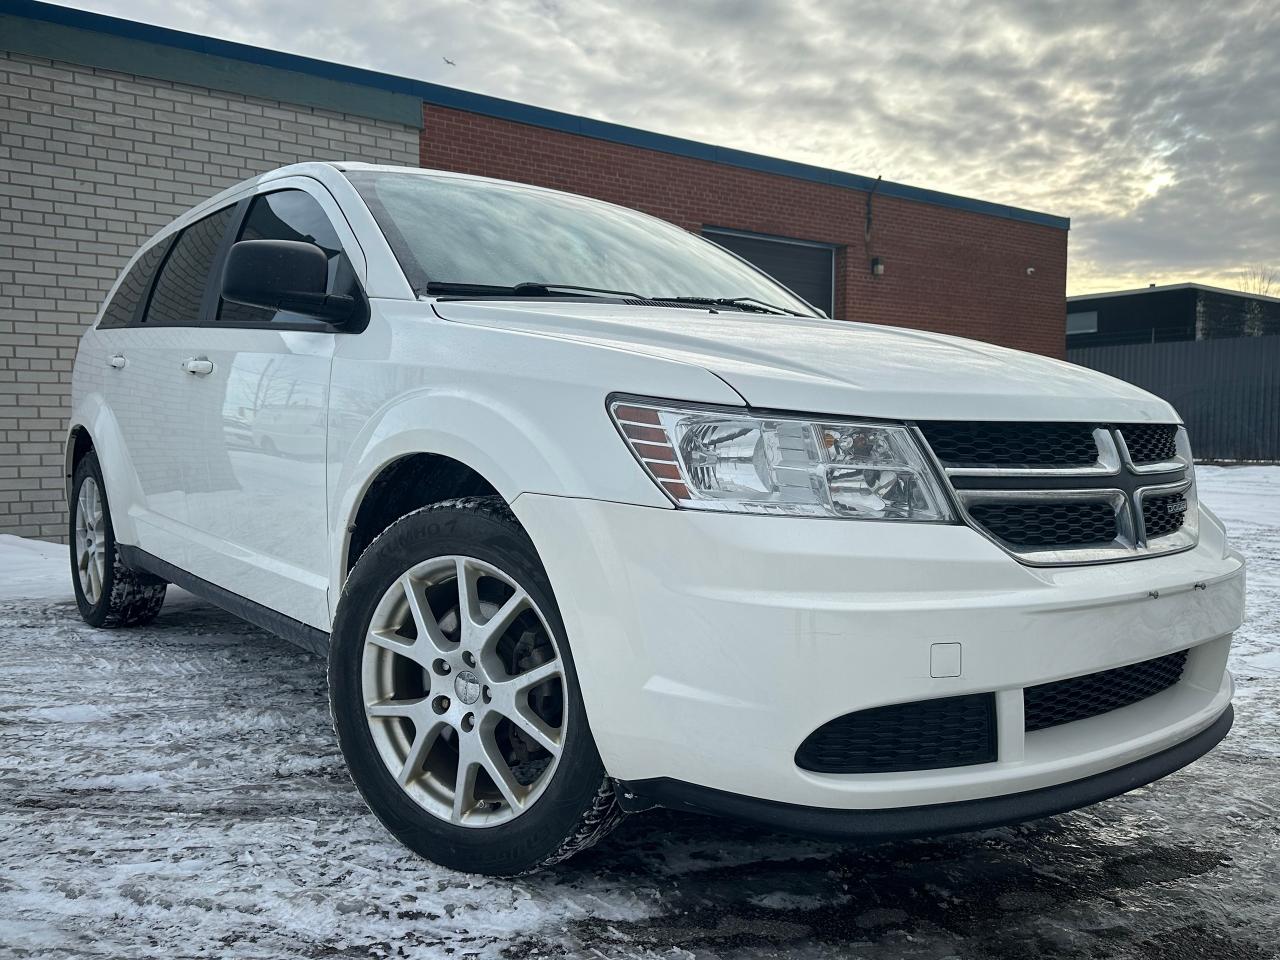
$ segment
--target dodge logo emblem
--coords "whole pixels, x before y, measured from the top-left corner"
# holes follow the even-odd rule
[[[454,685],[457,698],[465,704],[473,704],[478,700],[481,690],[481,685],[476,675],[470,671],[462,671],[456,676]]]

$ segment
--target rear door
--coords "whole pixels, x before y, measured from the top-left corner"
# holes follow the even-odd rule
[[[329,550],[326,507],[326,440],[330,371],[337,331],[328,323],[298,314],[239,305],[220,298],[220,278],[210,291],[208,315],[191,354],[210,363],[212,372],[187,385],[196,418],[201,424],[201,441],[194,453],[197,479],[186,487],[186,510],[192,534],[187,569],[193,574],[304,623],[328,630]],[[313,242],[329,256],[329,293],[356,293],[364,272],[364,256],[334,199],[319,183],[306,177],[276,181],[248,201],[234,240],[278,239]]]
[[[106,396],[124,442],[126,458],[136,477],[136,494],[128,506],[139,548],[176,565],[185,566],[188,536],[186,493],[200,469],[198,448],[202,440],[191,400],[191,375],[184,370],[183,362],[190,354],[189,344],[202,313],[206,283],[235,215],[231,205],[190,224],[175,237],[152,248],[138,262],[150,262],[150,271],[139,271],[135,282],[146,287],[139,291],[138,313],[128,323],[106,311],[101,328],[111,370],[106,378]]]

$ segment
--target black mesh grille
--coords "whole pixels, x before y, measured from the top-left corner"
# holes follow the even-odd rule
[[[920,427],[938,459],[948,466],[1045,467],[1080,467],[1093,465],[1097,459],[1097,448],[1092,433],[1093,427],[1087,424],[1018,422],[957,422],[942,421],[919,423]]]
[[[1186,664],[1187,652],[1183,651],[1163,657],[1116,669],[1027,688],[1024,692],[1025,729],[1030,732],[1095,716],[1139,702],[1176,684],[1180,678]]]
[[[1157,463],[1172,460],[1177,456],[1176,445],[1177,426],[1168,424],[1136,424],[1121,426],[1120,430],[1133,462],[1139,464]]]
[[[1180,494],[1146,497],[1143,501],[1143,517],[1146,535],[1148,540],[1174,532],[1182,527],[1188,507],[1188,503],[1184,495]]]
[[[1115,512],[1110,502],[1078,500],[1055,502],[983,502],[971,504],[968,510],[973,519],[997,537],[1014,546],[1028,548],[1044,548],[1109,544],[1118,534]]]
[[[994,694],[976,694],[886,706],[852,713],[826,723],[808,736],[797,752],[796,763],[803,769],[828,773],[871,773],[944,768],[992,762],[997,760]]]

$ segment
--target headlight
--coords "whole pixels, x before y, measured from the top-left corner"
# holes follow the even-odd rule
[[[824,419],[812,420],[783,416],[755,417],[732,410],[684,408],[635,399],[611,400],[610,413],[640,464],[677,505],[694,509],[852,519],[951,522],[954,517],[935,474],[908,429],[903,426]]]

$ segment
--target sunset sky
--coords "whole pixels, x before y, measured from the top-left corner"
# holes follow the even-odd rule
[[[808,0],[474,0],[371,0],[355,4],[344,0],[79,0],[81,8],[421,79],[680,136],[1071,217],[1068,293],[1197,280],[1232,287],[1249,265],[1280,266],[1280,3],[1264,0],[1125,2],[1017,0],[982,4],[940,0],[893,4]]]

